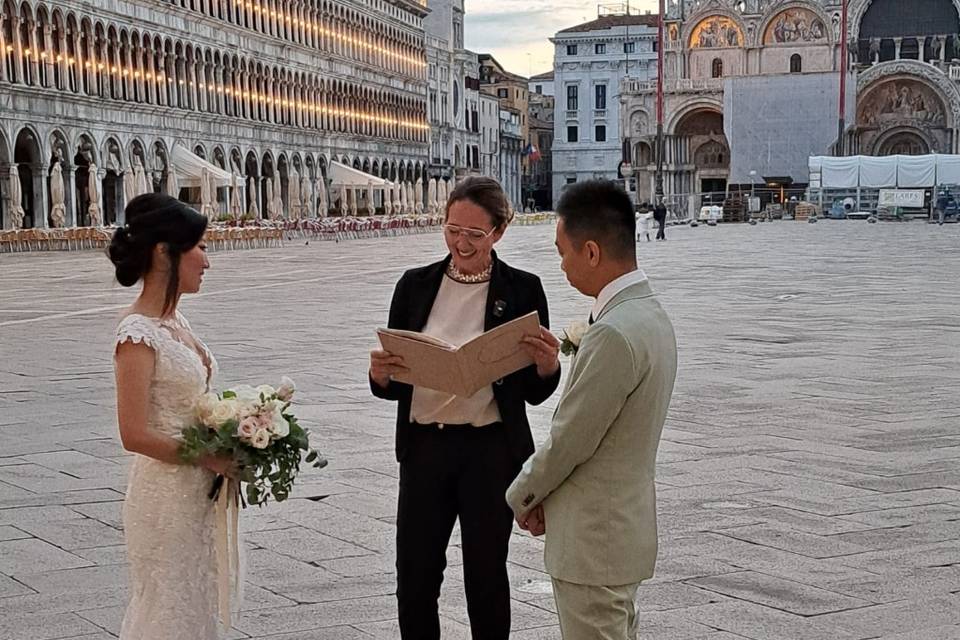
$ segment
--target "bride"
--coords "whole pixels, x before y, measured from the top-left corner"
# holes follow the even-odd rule
[[[173,197],[152,193],[134,198],[125,209],[127,224],[114,233],[108,252],[120,284],[128,287],[142,281],[142,292],[121,319],[116,332],[115,364],[119,429],[123,447],[134,454],[123,514],[126,543],[131,569],[131,597],[120,632],[120,640],[217,640],[218,634],[217,616],[228,625],[230,608],[238,602],[229,593],[239,582],[236,570],[217,548],[217,539],[225,539],[214,501],[207,496],[217,474],[235,476],[230,459],[208,457],[195,466],[182,463],[178,456],[180,431],[191,424],[198,399],[207,391],[216,372],[216,361],[177,308],[181,294],[199,292],[204,271],[209,267],[203,237],[208,220]]]

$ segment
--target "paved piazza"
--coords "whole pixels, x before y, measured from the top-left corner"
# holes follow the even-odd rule
[[[641,260],[677,327],[681,370],[658,461],[661,551],[656,578],[641,590],[641,639],[940,640],[960,637],[960,285],[960,226],[824,221],[671,229],[667,243],[642,243]],[[385,322],[391,288],[403,268],[441,255],[441,236],[427,234],[213,254],[204,292],[185,301],[184,311],[220,359],[221,384],[270,381],[289,373],[301,386],[299,411],[332,463],[327,470],[309,473],[290,502],[242,513],[248,561],[247,603],[231,637],[294,640],[396,639],[393,539],[397,474],[392,441],[394,406],[369,396],[364,370],[375,327]],[[127,593],[120,517],[128,459],[119,446],[113,411],[112,332],[119,311],[134,293],[113,283],[107,260],[97,253],[0,255],[0,638],[105,640],[117,634]],[[518,531],[511,544],[516,640],[560,638],[539,542]],[[590,304],[566,285],[552,247],[552,226],[512,228],[500,249],[506,261],[542,274],[556,327],[587,316]],[[446,639],[469,638],[456,532],[441,603]],[[536,438],[543,439],[554,400],[532,412]]]

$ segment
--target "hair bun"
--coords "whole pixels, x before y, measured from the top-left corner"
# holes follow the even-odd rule
[[[150,251],[146,248],[139,246],[127,226],[119,228],[115,231],[108,249],[108,255],[115,268],[116,279],[122,286],[129,287],[137,283],[143,276],[149,264]]]

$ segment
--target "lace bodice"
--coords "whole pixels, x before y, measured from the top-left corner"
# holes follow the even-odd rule
[[[156,361],[151,390],[150,428],[172,437],[179,438],[182,429],[190,424],[198,399],[209,390],[216,373],[217,364],[210,351],[193,333],[187,320],[178,311],[174,318],[162,320],[138,314],[131,314],[123,318],[117,328],[116,345],[129,342],[146,344],[156,352]],[[187,332],[203,352],[203,358],[194,348],[176,338],[176,331]]]

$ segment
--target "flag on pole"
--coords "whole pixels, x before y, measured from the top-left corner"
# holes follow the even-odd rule
[[[530,142],[523,151],[523,155],[529,158],[531,162],[538,162],[541,158],[541,154],[537,148]]]

